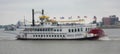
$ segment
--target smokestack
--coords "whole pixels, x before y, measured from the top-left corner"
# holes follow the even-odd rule
[[[34,17],[34,9],[32,9],[32,26],[35,26],[35,23],[34,20],[35,22]]]
[[[44,10],[42,8],[42,15],[44,15]]]

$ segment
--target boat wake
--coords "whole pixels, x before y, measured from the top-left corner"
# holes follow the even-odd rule
[[[4,31],[4,33],[16,35],[18,35],[18,31]]]
[[[102,37],[98,39],[100,40],[112,40],[110,38],[105,36],[106,37]]]
[[[16,38],[14,37],[2,36],[0,36],[0,40],[16,40]]]
[[[111,38],[111,40],[120,40],[120,38]]]
[[[0,40],[16,40],[16,35],[19,33],[16,31],[0,31]]]
[[[98,39],[100,40],[120,40],[120,37],[102,37],[100,38]]]

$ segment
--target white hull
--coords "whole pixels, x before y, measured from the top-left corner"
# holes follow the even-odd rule
[[[54,40],[58,39],[62,39],[60,40],[65,39],[89,39],[93,38],[97,39],[99,37],[95,38],[97,37],[94,37],[98,35],[93,35],[92,33],[92,35],[87,32],[91,31],[89,30],[93,28],[92,26],[88,26],[88,25],[85,27],[86,26],[76,25],[74,26],[48,26],[50,27],[46,26],[40,27],[41,26],[31,27],[26,27],[28,28],[24,31],[20,32],[20,35],[17,36],[17,39],[27,39],[25,40],[30,39],[35,40],[39,40],[43,39],[41,40],[46,39],[44,40],[49,39],[56,39]]]
[[[90,37],[78,38],[16,38],[19,40],[98,40],[100,38],[97,36],[93,36],[95,37]]]
[[[99,39],[97,38],[99,37],[95,36],[85,33],[74,33],[70,34],[64,33],[53,33],[55,34],[51,33],[47,34],[43,33],[37,33],[39,34],[35,33],[33,34],[26,34],[28,35],[24,34],[27,36],[22,35],[18,35],[17,38],[18,39],[31,40],[58,40],[56,39],[61,40],[74,40],[72,39],[76,40],[75,39],[77,40],[80,39],[78,40],[83,39]]]

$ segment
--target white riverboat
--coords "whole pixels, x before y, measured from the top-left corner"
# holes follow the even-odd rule
[[[101,29],[97,27],[96,28],[96,24],[90,24],[78,23],[60,24],[56,21],[54,20],[49,20],[49,17],[44,15],[44,10],[42,10],[42,16],[38,17],[40,18],[40,21],[38,25],[35,25],[34,22],[34,10],[32,11],[33,15],[33,22],[32,26],[26,26],[24,30],[19,33],[19,35],[17,35],[17,39],[22,40],[64,40],[62,39],[67,40],[72,40],[70,39],[74,40],[72,39],[77,40],[86,40],[84,39],[89,40],[94,40],[99,39],[99,38],[104,36],[104,31]]]

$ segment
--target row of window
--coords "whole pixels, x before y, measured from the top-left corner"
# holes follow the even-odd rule
[[[85,28],[85,30],[82,28],[79,28],[75,29],[69,29],[68,32],[77,32],[88,31],[91,29],[89,28]]]
[[[65,35],[33,35],[33,37],[65,37]]]
[[[62,31],[62,29],[58,29],[48,28],[25,28],[25,31]]]

